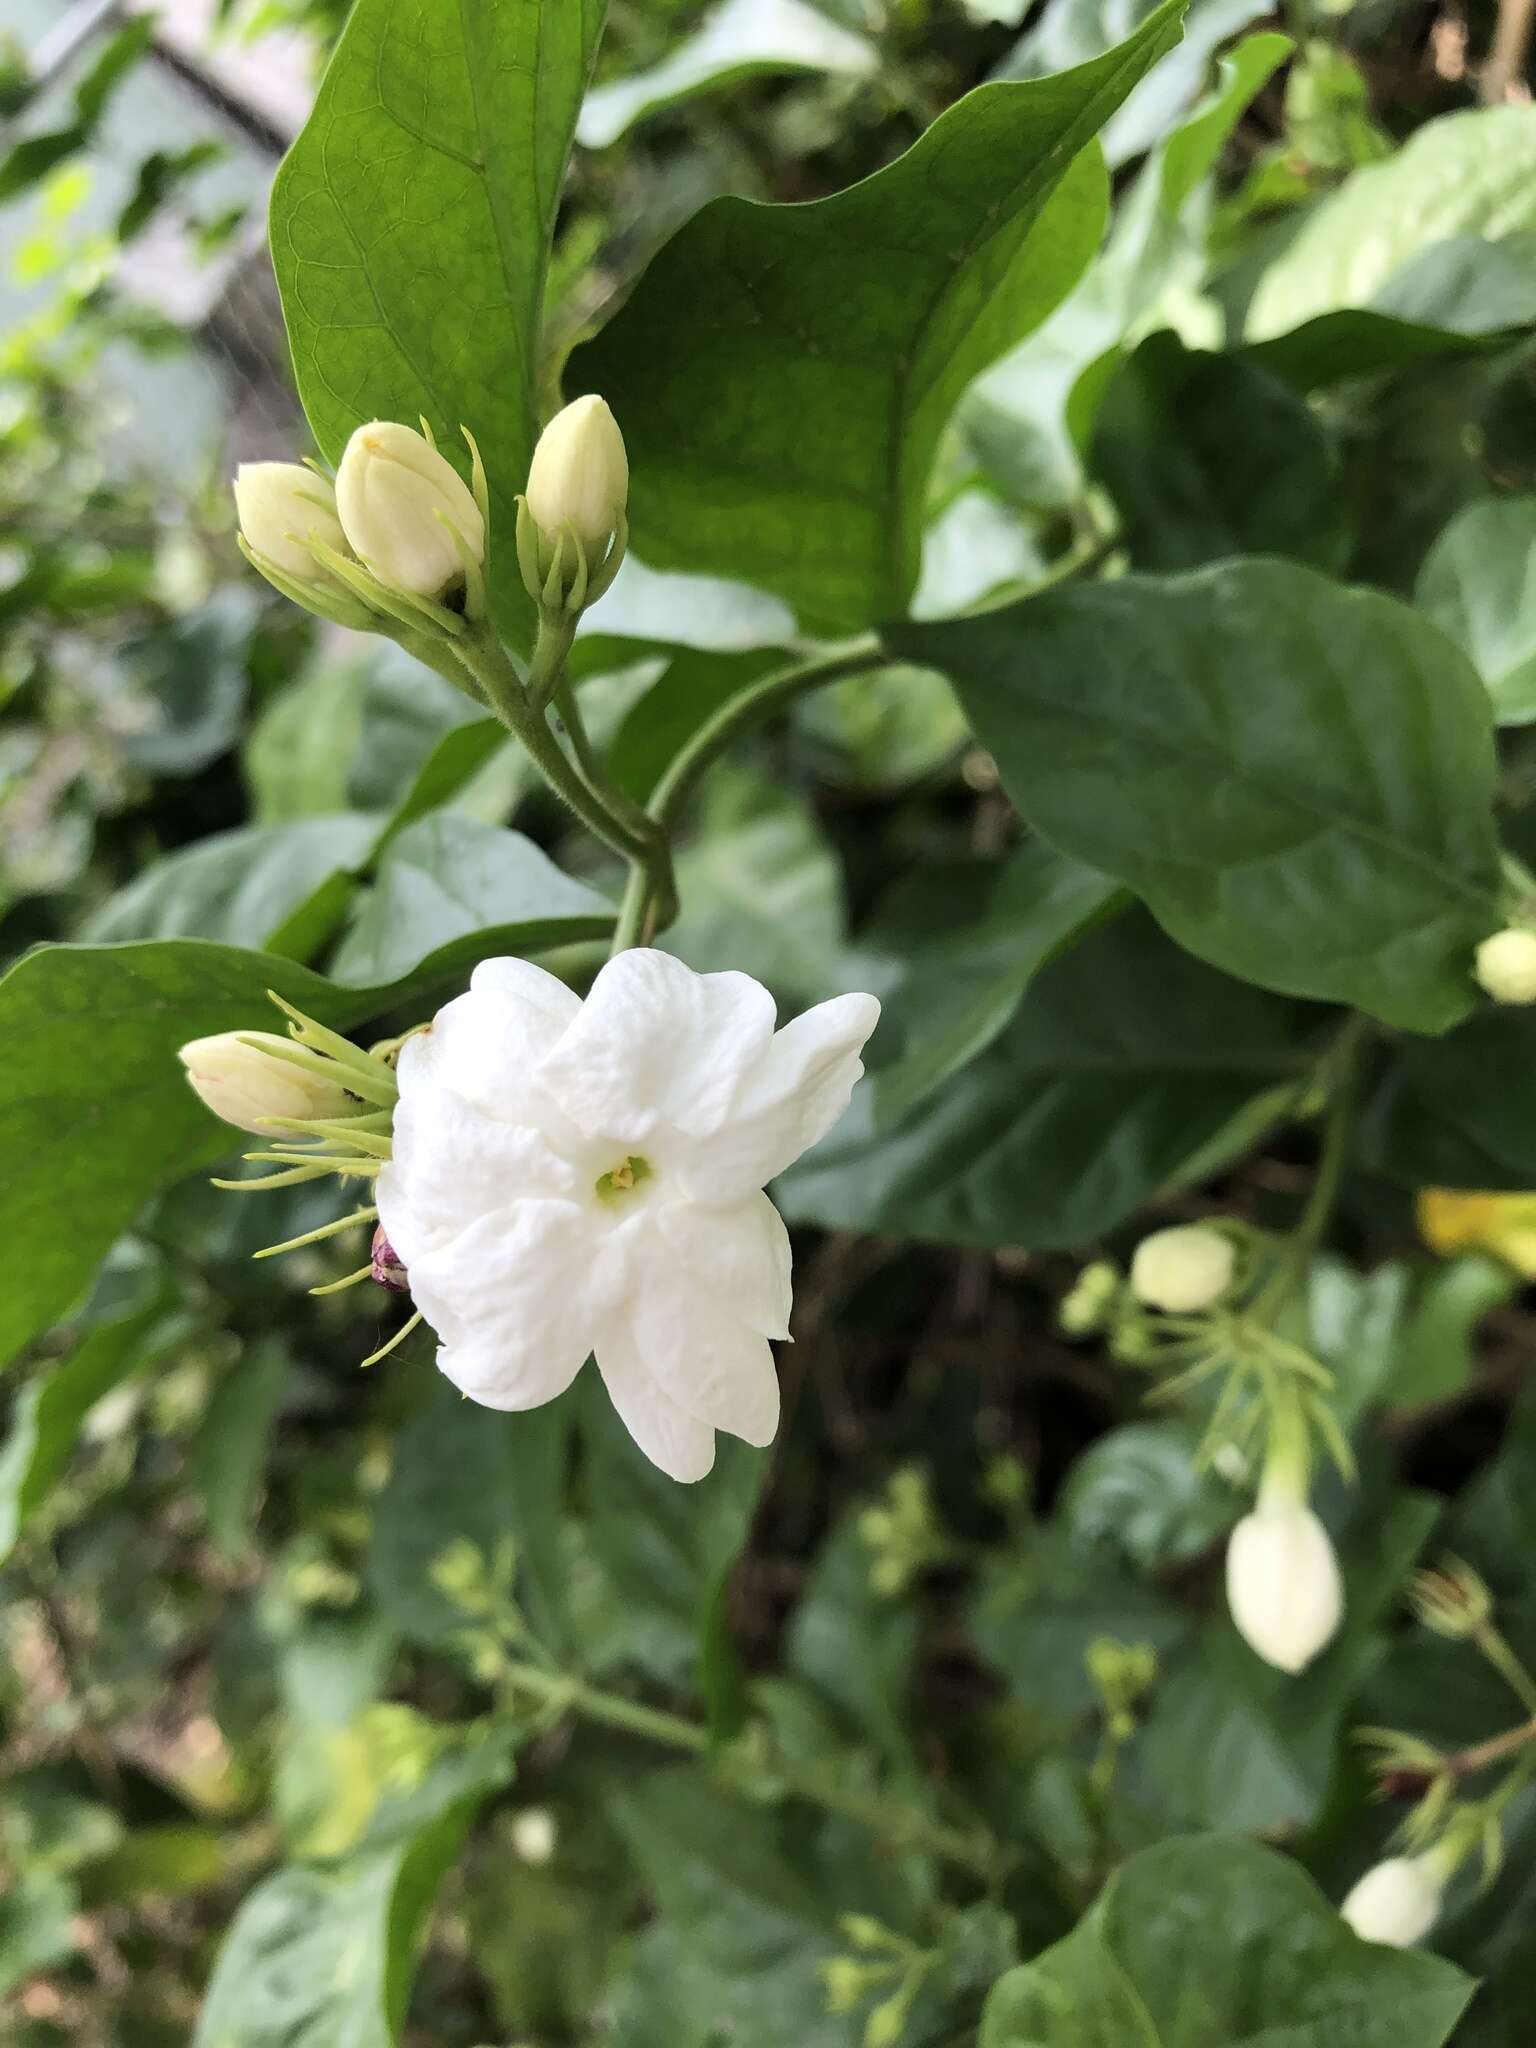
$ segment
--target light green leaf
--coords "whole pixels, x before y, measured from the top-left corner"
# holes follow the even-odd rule
[[[662,62],[648,70],[596,87],[588,93],[577,123],[576,140],[585,147],[599,149],[615,141],[638,120],[692,96],[766,71],[812,71],[857,78],[875,71],[879,55],[866,40],[841,28],[803,0],[725,0],[705,17],[695,32]]]
[[[1462,235],[1493,241],[1536,229],[1536,108],[1512,104],[1449,113],[1419,129],[1393,158],[1354,171],[1339,190],[1320,205],[1282,255],[1265,274],[1249,308],[1247,338],[1256,342],[1280,335],[1325,312],[1370,306],[1393,275],[1435,244]]]
[[[872,1745],[896,1768],[910,1770],[914,1762],[908,1698],[917,1639],[915,1612],[907,1602],[882,1598],[871,1588],[872,1553],[860,1534],[857,1514],[845,1521],[824,1546],[788,1628],[787,1667],[838,1709],[852,1736]]]
[[[884,1129],[899,1123],[955,1073],[986,1050],[1010,1022],[1036,973],[1109,909],[1118,892],[1104,877],[1060,856],[1042,842],[1033,840],[1006,862],[940,871],[895,891],[863,942],[879,951],[888,921],[900,915],[901,904],[923,892],[938,915],[937,923],[903,947],[892,931],[901,977],[884,1001],[880,1043],[901,1048],[895,1059],[882,1059],[872,1083],[876,1121]],[[953,905],[959,900],[976,907],[975,917],[957,925]]]
[[[890,630],[895,649],[947,671],[1022,814],[1063,851],[1132,887],[1181,944],[1231,973],[1291,994],[1348,1002],[1409,1030],[1444,1032],[1472,1008],[1472,949],[1500,921],[1498,852],[1492,821],[1494,762],[1488,697],[1463,654],[1411,609],[1374,592],[1347,589],[1303,568],[1257,560],[1165,580],[1131,578],[1049,593],[986,616]]]
[[[500,615],[524,633],[532,610],[512,564],[513,499],[525,484],[539,414],[541,325],[548,253],[574,124],[601,30],[603,0],[527,0],[445,7],[436,0],[359,0],[340,39],[308,121],[279,170],[272,195],[271,242],[301,397],[321,451],[335,462],[355,425],[376,417],[413,423],[424,412],[452,459],[462,462],[461,423],[476,434],[490,479],[495,532],[503,541],[493,587]]]
[[[347,813],[220,832],[152,865],[87,919],[79,936],[91,942],[193,937],[265,950],[292,958],[309,959],[340,924],[353,893],[355,874],[366,864],[381,830],[377,820]]]
[[[1194,568],[1227,555],[1271,552],[1329,568],[1341,565],[1348,542],[1336,449],[1316,414],[1286,386],[1242,358],[1187,350],[1171,332],[1150,336],[1121,367],[1098,406],[1090,466],[1116,502],[1132,561],[1139,568],[1163,572]],[[1262,493],[1251,488],[1255,474],[1266,479]]]
[[[252,1521],[271,1436],[293,1367],[284,1344],[268,1337],[248,1346],[218,1381],[200,1423],[193,1451],[193,1475],[204,1503],[209,1535],[216,1549],[226,1557],[241,1558],[250,1549]]]
[[[434,812],[405,828],[386,847],[376,878],[339,945],[331,967],[336,980],[350,985],[386,983],[409,974],[425,951],[480,935],[482,955],[508,950],[527,951],[603,936],[612,926],[613,908],[593,891],[563,874],[533,842],[513,832],[450,813]]]
[[[776,1197],[789,1220],[979,1246],[1075,1247],[1114,1226],[1219,1140],[1232,1120],[1263,1098],[1272,1098],[1271,1119],[1292,1099],[1309,1062],[1295,1013],[1181,955],[1142,916],[1127,916],[1090,935],[1040,974],[1002,1035],[888,1135],[876,1131],[873,1091],[861,1088],[841,1124],[777,1184]]]
[[[637,546],[651,563],[737,577],[782,595],[814,621],[855,628],[903,610],[918,575],[923,499],[939,436],[967,382],[1042,319],[1082,271],[1102,231],[1105,179],[1090,138],[1177,33],[1180,0],[1170,0],[1120,49],[1060,79],[980,88],[940,118],[901,160],[846,192],[808,205],[768,207],[724,197],[706,207],[660,252],[625,309],[571,361],[570,389],[598,389],[614,406],[628,437],[635,481],[631,513]]]
[[[1500,725],[1520,725],[1536,720],[1536,496],[1487,500],[1467,506],[1447,526],[1420,569],[1415,601],[1468,652],[1487,685]]]
[[[506,1744],[499,1739],[466,1744],[434,1762],[415,1789],[388,1797],[356,1850],[337,1864],[288,1867],[267,1878],[246,1898],[223,1941],[193,2038],[193,2048],[396,2048],[422,1932],[438,1888],[481,1804],[511,1776]]]
[[[1299,1867],[1275,1851],[1252,1843],[1211,1836],[1174,1840],[1143,1851],[1116,1873],[1073,1935],[1000,1980],[985,2009],[979,2048],[1292,2048],[1442,2048],[1472,1995],[1473,1981],[1437,1958],[1359,1941]]]

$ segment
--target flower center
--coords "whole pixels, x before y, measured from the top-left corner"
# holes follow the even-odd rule
[[[609,1171],[600,1176],[595,1183],[595,1192],[599,1200],[606,1202],[619,1202],[629,1196],[652,1175],[653,1170],[646,1158],[630,1154]]]

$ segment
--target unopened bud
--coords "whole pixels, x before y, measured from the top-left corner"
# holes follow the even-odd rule
[[[376,421],[356,428],[347,445],[336,476],[336,507],[347,542],[373,576],[387,588],[413,596],[435,598],[465,574],[459,542],[475,564],[484,559],[485,525],[473,494],[458,473],[419,431],[400,423]]]
[[[568,526],[591,555],[602,551],[612,539],[627,504],[629,474],[624,439],[609,407],[602,398],[591,394],[569,404],[546,426],[535,448],[525,494],[534,522],[551,540]]]
[[[521,1810],[513,1818],[511,1826],[512,1845],[519,1859],[527,1865],[538,1867],[548,1864],[554,1855],[558,1838],[557,1822],[548,1807],[530,1807]]]
[[[1430,1931],[1440,1914],[1443,1892],[1441,1859],[1431,1853],[1410,1857],[1396,1857],[1380,1862],[1364,1874],[1352,1888],[1340,1909],[1342,1917],[1361,1939],[1401,1948],[1412,1946]]]
[[[1453,1558],[1438,1569],[1417,1573],[1410,1587],[1410,1600],[1420,1621],[1434,1632],[1453,1639],[1474,1637],[1489,1624],[1492,1614],[1492,1595],[1486,1581],[1469,1565]]]
[[[1091,1335],[1102,1326],[1120,1286],[1120,1277],[1117,1268],[1107,1261],[1096,1261],[1083,1270],[1074,1286],[1062,1300],[1058,1309],[1058,1322],[1064,1334],[1075,1337]]]
[[[1336,1556],[1329,1535],[1306,1503],[1275,1495],[1261,1499],[1258,1507],[1238,1523],[1230,1536],[1226,1558],[1226,1589],[1232,1620],[1249,1645],[1268,1663],[1291,1674],[1299,1673],[1332,1639],[1343,1615],[1343,1589]]]
[[[213,1113],[234,1127],[269,1137],[271,1119],[330,1119],[354,1114],[360,1106],[339,1081],[333,1082],[290,1061],[291,1041],[277,1034],[228,1032],[191,1041],[181,1047],[179,1055],[193,1089]]]
[[[1193,1313],[1212,1306],[1231,1285],[1235,1264],[1235,1250],[1229,1239],[1206,1225],[1172,1227],[1153,1233],[1138,1244],[1129,1279],[1133,1292],[1143,1303],[1169,1314]]]
[[[381,1224],[375,1229],[371,1250],[371,1277],[378,1284],[392,1292],[404,1293],[409,1291],[409,1280],[406,1268],[394,1250]]]
[[[233,486],[240,531],[252,552],[287,577],[305,584],[320,582],[325,575],[308,545],[310,537],[333,549],[344,551],[347,543],[336,510],[335,492],[329,481],[301,464],[275,460],[240,464]]]
[[[1475,976],[1482,988],[1500,1004],[1526,1005],[1536,1002],[1536,931],[1511,926],[1489,937],[1476,949]]]

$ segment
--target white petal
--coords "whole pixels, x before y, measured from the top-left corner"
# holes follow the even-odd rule
[[[397,1072],[403,1097],[430,1078],[438,1080],[490,1115],[515,1124],[563,1123],[535,1078],[537,1066],[581,1007],[573,994],[540,969],[527,970],[540,979],[521,991],[491,986],[475,988],[444,1006],[425,1030],[412,1035],[401,1049]],[[550,985],[566,999],[566,1007],[552,1000],[545,985]],[[527,967],[527,963],[503,962],[497,967]]]
[[[686,1202],[672,1203],[654,1212],[654,1225],[660,1241],[655,1263],[677,1276],[677,1284],[699,1288],[722,1300],[736,1319],[765,1338],[787,1339],[792,1299],[792,1258],[788,1233],[768,1196],[755,1192],[743,1202],[721,1210]]]
[[[553,1398],[569,1385],[590,1351],[604,1304],[605,1265],[593,1244],[586,1217],[575,1204],[533,1198],[485,1216],[448,1243],[407,1264],[413,1300],[443,1341],[438,1367],[468,1395],[485,1405],[501,1409],[527,1409]]]
[[[376,1197],[387,1236],[408,1268],[425,1253],[453,1237],[487,1213],[531,1196],[559,1197],[572,1193],[576,1181],[571,1166],[552,1148],[541,1130],[491,1119],[434,1078],[420,1079],[402,1095],[393,1120],[393,1158],[378,1175]]]
[[[574,1021],[581,1008],[580,999],[562,980],[530,962],[511,955],[484,960],[475,967],[470,980],[471,992],[489,991],[515,997],[525,1011],[542,1018],[550,1043]]]
[[[615,1315],[600,1330],[595,1349],[597,1363],[615,1410],[642,1452],[671,1478],[686,1483],[702,1479],[712,1469],[715,1454],[713,1428],[674,1402],[643,1363],[623,1315]]]
[[[600,971],[576,1021],[541,1065],[540,1077],[583,1132],[639,1144],[660,1124],[693,1136],[718,1128],[746,1074],[771,1044],[775,1015],[773,1001],[761,984],[741,973],[698,974],[664,953],[644,947],[623,952]]]
[[[814,1007],[777,1032],[741,1088],[725,1126],[693,1146],[682,1168],[690,1195],[713,1206],[738,1202],[783,1171],[829,1129],[845,1109],[863,1068],[859,1053],[878,1022],[881,1006],[872,995],[848,994]]]
[[[772,1441],[779,1420],[779,1388],[772,1352],[766,1339],[729,1313],[718,1295],[690,1282],[683,1274],[663,1268],[646,1271],[632,1300],[632,1335],[642,1361],[667,1395],[680,1407],[711,1425],[761,1447]]]

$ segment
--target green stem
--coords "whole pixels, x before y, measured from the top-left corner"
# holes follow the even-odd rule
[[[455,650],[479,685],[497,716],[523,745],[551,788],[598,838],[626,860],[648,864],[654,860],[654,848],[612,812],[599,793],[590,788],[558,744],[543,715],[535,712],[522,682],[504,651],[487,637],[456,645]]]
[[[1489,1623],[1476,1633],[1476,1645],[1486,1659],[1504,1680],[1529,1713],[1536,1717],[1536,1682],[1498,1629]]]
[[[1347,1163],[1352,1132],[1358,1050],[1371,1029],[1368,1019],[1355,1014],[1344,1026],[1326,1056],[1328,1090],[1322,1144],[1310,1194],[1276,1268],[1250,1312],[1256,1321],[1267,1321],[1305,1274],[1334,1207]]]
[[[565,668],[574,639],[579,614],[551,613],[541,606],[536,640],[529,671],[527,694],[534,711],[541,714],[556,695],[565,677]]]
[[[989,1880],[999,1874],[1002,1858],[996,1845],[980,1833],[973,1834],[935,1822],[920,1810],[860,1792],[837,1777],[809,1767],[775,1761],[772,1773],[793,1795],[868,1828],[884,1841],[929,1852]],[[559,1711],[565,1711],[694,1756],[704,1756],[712,1746],[708,1730],[699,1723],[636,1702],[527,1662],[509,1661],[502,1666],[501,1677],[509,1685]]]

